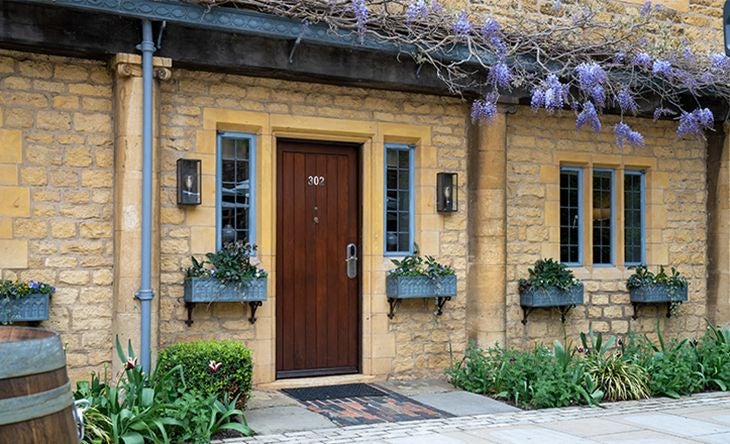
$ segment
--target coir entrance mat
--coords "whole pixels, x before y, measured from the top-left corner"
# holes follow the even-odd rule
[[[415,420],[445,418],[453,415],[425,405],[407,397],[382,388],[367,384],[346,384],[342,385],[292,389],[285,389],[281,391],[302,403],[311,411],[325,416],[337,425],[344,426],[371,424],[383,422],[397,422]]]

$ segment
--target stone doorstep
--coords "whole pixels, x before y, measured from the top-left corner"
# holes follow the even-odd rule
[[[583,406],[482,415],[467,416],[445,419],[414,421],[403,423],[381,423],[366,429],[360,426],[339,428],[326,428],[311,431],[306,437],[292,433],[284,433],[272,435],[259,435],[248,438],[240,438],[214,442],[216,444],[235,444],[268,442],[272,443],[287,442],[330,442],[341,439],[353,441],[358,441],[369,436],[376,440],[399,436],[417,436],[438,431],[467,431],[476,429],[497,428],[573,420],[585,419],[641,413],[672,410],[697,407],[714,406],[730,408],[730,393],[723,392],[697,394],[677,400],[666,398],[655,398],[638,401],[629,401],[606,403],[602,409]]]

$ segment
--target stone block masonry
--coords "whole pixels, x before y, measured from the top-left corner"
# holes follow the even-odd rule
[[[102,62],[0,50],[0,197],[0,278],[42,280],[56,287],[57,291],[51,300],[50,319],[41,325],[60,333],[66,347],[67,358],[71,379],[88,378],[88,372],[111,360],[112,289],[110,276],[113,268],[112,215],[113,211],[112,174],[112,80],[106,65]]]

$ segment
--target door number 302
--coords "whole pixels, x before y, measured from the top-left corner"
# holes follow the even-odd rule
[[[324,187],[326,179],[322,176],[308,176],[307,181],[307,185],[312,186],[319,186]]]

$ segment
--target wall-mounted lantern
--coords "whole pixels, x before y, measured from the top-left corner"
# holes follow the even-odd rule
[[[201,205],[201,160],[191,159],[177,159],[177,205]]]
[[[458,211],[458,173],[440,172],[442,173],[437,173],[437,212],[454,212]]]

